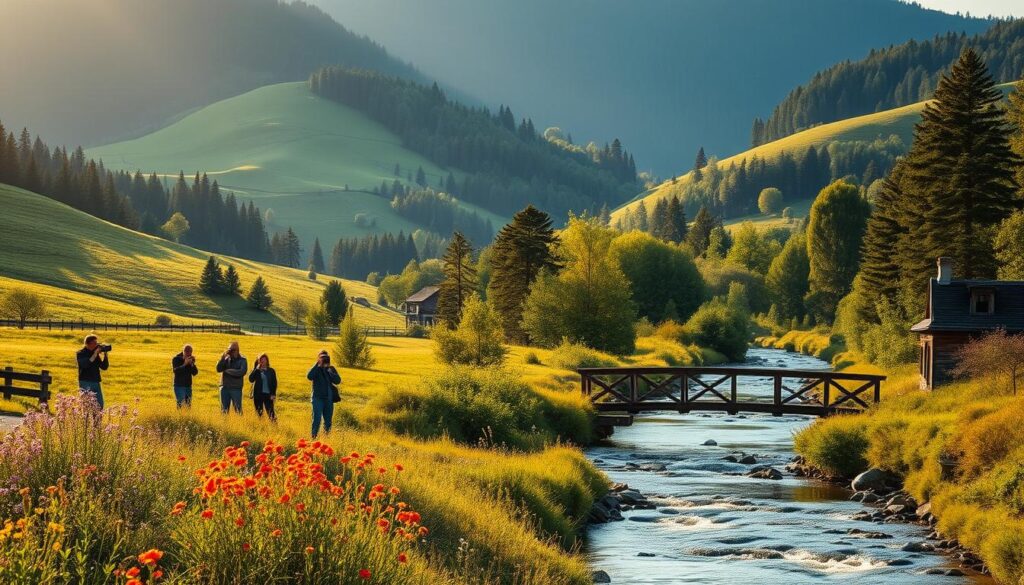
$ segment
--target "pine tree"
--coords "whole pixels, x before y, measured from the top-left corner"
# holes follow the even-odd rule
[[[670,242],[680,243],[686,239],[688,228],[685,210],[678,196],[674,195],[669,202],[668,211],[671,227]]]
[[[209,295],[219,294],[223,290],[224,282],[223,284],[224,277],[220,267],[215,259],[212,255],[208,260],[204,267],[199,280],[199,287],[201,291]]]
[[[865,291],[875,298],[879,296],[895,300],[900,274],[897,253],[897,247],[901,236],[906,230],[899,224],[898,205],[902,195],[900,186],[903,179],[904,165],[899,163],[884,180],[874,200],[874,207],[868,221],[863,244],[860,275]],[[875,303],[870,303],[872,310]],[[862,315],[869,318],[873,315]]]
[[[909,233],[925,238],[916,242],[916,260],[904,268],[917,272],[940,256],[950,256],[962,278],[995,278],[997,266],[992,244],[995,226],[1020,206],[1013,169],[1020,161],[1011,150],[1009,142],[1010,129],[999,105],[1003,97],[979,55],[972,48],[966,48],[947,74],[940,79],[933,101],[928,103],[922,113],[922,120],[915,128],[913,145],[906,159],[906,196],[920,200],[919,215],[901,217],[901,225],[919,227]],[[921,286],[928,276],[929,272],[905,274],[913,287]]]
[[[668,208],[669,204],[667,198],[661,198],[656,203],[651,217],[650,228],[651,234],[664,241],[671,241],[672,235],[672,223]]]
[[[283,265],[293,268],[298,268],[301,264],[301,254],[302,250],[300,242],[297,236],[290,226],[286,232],[280,244],[282,256],[281,260]]]
[[[237,295],[241,293],[242,288],[239,276],[233,265],[228,265],[223,278],[223,293],[231,295]]]
[[[690,228],[687,235],[687,241],[693,250],[695,255],[703,255],[708,249],[712,230],[719,226],[719,222],[711,213],[706,206],[702,206],[695,217],[693,224]]]
[[[328,284],[322,293],[320,301],[321,305],[325,310],[332,324],[337,325],[345,315],[349,307],[349,303],[347,299],[347,295],[344,289],[338,281],[332,280]]]
[[[550,249],[558,239],[553,229],[551,217],[531,205],[514,215],[512,221],[501,229],[492,245],[491,262],[491,275],[487,291],[488,301],[499,315],[507,339],[520,342],[529,341],[521,325],[524,302],[537,276],[544,270],[557,271],[560,266]]]
[[[442,260],[445,279],[441,284],[437,308],[437,317],[451,329],[455,329],[461,321],[463,307],[466,300],[477,289],[477,275],[472,259],[473,249],[471,244],[460,232],[455,231]]]
[[[333,349],[333,357],[340,365],[351,368],[370,369],[374,362],[369,342],[365,332],[358,324],[355,319],[353,307],[349,307],[340,326],[340,336]]]
[[[261,311],[268,311],[273,304],[273,300],[269,288],[266,284],[262,276],[258,276],[251,287],[246,299],[250,306],[255,309]]]
[[[703,174],[703,169],[709,164],[703,147],[700,147],[697,153],[693,170],[693,181],[701,181]]]
[[[310,267],[317,273],[321,273],[324,271],[325,267],[323,255],[320,244],[319,239],[315,238],[310,257]]]
[[[1010,148],[1019,159],[1024,160],[1024,80],[1016,84],[1014,91],[1008,97],[1009,103],[1007,110],[1007,121],[1015,131],[1010,138]],[[1019,196],[1024,200],[1024,163],[1017,163],[1015,176],[1019,189]]]
[[[647,232],[650,230],[649,223],[649,214],[645,203],[642,199],[637,206],[634,213],[634,228],[640,231]]]

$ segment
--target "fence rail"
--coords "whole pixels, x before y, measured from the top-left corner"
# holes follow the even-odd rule
[[[9,366],[0,371],[0,394],[6,400],[11,400],[13,396],[19,396],[35,398],[41,403],[49,402],[50,395],[49,386],[53,383],[49,371],[43,369],[40,374],[16,372]],[[27,382],[37,385],[39,388],[26,388],[14,386],[14,382]]]
[[[208,323],[159,325],[154,323],[118,323],[94,321],[50,320],[32,320],[24,322],[9,320],[0,320],[0,327],[55,331],[127,331],[240,334],[244,333],[279,336],[292,335],[304,336],[308,333],[306,327],[245,323],[238,324],[226,323]],[[363,331],[369,337],[400,337],[407,336],[407,329],[399,327],[364,326]],[[339,327],[328,328],[328,334],[336,337],[339,333]]]

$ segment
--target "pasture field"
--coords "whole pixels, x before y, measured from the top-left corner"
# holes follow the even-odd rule
[[[783,228],[794,229],[809,213],[812,200],[802,200],[790,203],[784,201],[784,207],[790,207],[792,211],[792,219],[784,219],[780,213],[770,214],[756,214],[728,219],[724,223],[725,229],[731,233],[748,221],[760,229]]]
[[[232,264],[239,272],[244,294],[258,275],[264,278],[277,305],[269,313],[251,310],[242,297],[208,296],[198,291],[198,278],[209,253],[120,227],[98,219],[42,196],[0,184],[5,224],[0,234],[0,287],[8,288],[18,281],[43,295],[55,318],[107,319],[151,322],[156,314],[163,313],[178,318],[206,321],[224,321],[272,325],[286,324],[280,307],[289,297],[300,297],[313,306],[331,277],[322,276],[311,282],[304,271],[229,257],[218,257],[222,264]],[[376,305],[376,288],[362,282],[341,280],[349,297],[366,296],[372,307],[356,306],[356,317],[362,325],[404,327],[404,319],[393,310]]]
[[[292,226],[307,247],[316,236],[328,247],[339,238],[386,232],[411,232],[420,227],[391,211],[390,199],[369,193],[383,181],[408,183],[406,174],[423,167],[430,186],[434,186],[450,172],[402,146],[400,138],[354,109],[314,95],[303,81],[268,86],[207,106],[158,131],[137,139],[89,149],[86,155],[101,159],[108,168],[162,174],[172,183],[183,170],[189,179],[196,172],[205,172],[218,181],[224,191],[231,191],[244,200],[252,199],[263,211],[272,210],[274,219],[267,230],[278,231]],[[498,227],[508,220],[465,203]],[[359,213],[376,222],[375,226],[355,224]],[[393,174],[396,163],[400,166],[400,177]],[[463,174],[452,168],[457,180]]]

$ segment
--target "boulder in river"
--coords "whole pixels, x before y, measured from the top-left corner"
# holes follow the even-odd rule
[[[592,582],[596,584],[608,584],[612,582],[609,574],[602,570],[592,571]]]
[[[718,445],[717,441],[716,441],[712,439],[709,439],[702,443],[703,446],[716,446]]]
[[[930,552],[934,550],[934,546],[928,543],[919,541],[911,541],[902,546],[900,550],[906,552]]]
[[[878,493],[887,493],[891,491],[889,486],[894,483],[894,479],[889,473],[877,468],[872,468],[855,477],[852,483],[852,489],[856,491],[862,491],[869,490]]]
[[[783,477],[782,473],[772,467],[766,466],[758,466],[745,474],[749,477],[758,479],[781,480]]]
[[[752,455],[746,455],[738,460],[738,463],[748,465],[752,465],[758,462],[756,458]]]

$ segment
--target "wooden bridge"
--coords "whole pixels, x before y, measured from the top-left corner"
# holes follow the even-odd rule
[[[603,414],[599,423],[604,426],[621,426],[631,424],[632,414],[648,411],[669,411],[683,413],[694,411],[718,411],[734,414],[741,412],[821,416],[862,411],[880,400],[881,383],[887,377],[878,375],[812,370],[730,367],[639,367],[635,368],[592,368],[580,369],[582,393],[589,398],[599,413],[625,413],[619,416]],[[739,396],[743,385],[741,379],[771,379],[771,396]]]

